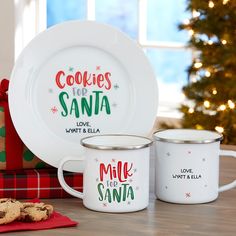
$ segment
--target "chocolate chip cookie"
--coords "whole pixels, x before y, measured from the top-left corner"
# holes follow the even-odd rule
[[[21,210],[20,216],[18,219],[18,220],[28,222],[33,222],[45,220],[49,218],[53,211],[53,207],[50,205],[42,203],[23,203],[23,206]]]
[[[22,203],[19,202],[14,199],[6,198],[2,198],[4,199],[0,199],[0,224],[6,224],[12,222],[20,217],[22,207],[23,207]]]

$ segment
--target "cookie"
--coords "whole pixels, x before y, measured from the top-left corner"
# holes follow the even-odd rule
[[[28,222],[35,222],[45,220],[49,218],[53,211],[53,207],[50,205],[42,203],[23,203],[23,208],[21,209],[21,213],[19,218],[18,219],[18,220]]]
[[[14,221],[19,218],[20,214],[21,214],[21,210],[23,206],[20,202],[15,200],[16,199],[7,198],[3,198],[5,199],[0,199],[0,224],[6,224]]]

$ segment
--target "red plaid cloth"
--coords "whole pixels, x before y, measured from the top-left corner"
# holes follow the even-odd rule
[[[0,198],[10,198],[22,199],[43,198],[67,198],[71,196],[62,189],[58,180],[57,175],[57,169],[53,168],[54,169],[40,169],[10,170],[0,170]],[[83,185],[83,174],[77,173],[68,172],[64,172],[65,181],[66,181],[68,185],[79,191],[83,191],[82,187]]]

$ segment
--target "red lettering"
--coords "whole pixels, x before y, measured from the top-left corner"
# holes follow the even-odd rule
[[[72,86],[74,83],[75,79],[72,75],[68,75],[66,79],[67,85]]]
[[[108,90],[112,89],[111,88],[111,82],[109,76],[110,78],[111,74],[110,72],[107,72],[104,74],[105,78],[106,82],[107,80],[107,85],[104,87]]]
[[[99,88],[102,88],[104,85],[104,83],[101,83],[104,81],[104,77],[103,74],[99,74],[97,77],[97,84]]]
[[[133,163],[131,163],[131,165],[129,169],[128,168],[128,164],[127,161],[124,165],[124,178],[126,179],[134,174],[130,173],[132,174],[129,173],[131,170],[133,166]]]
[[[79,70],[77,73],[76,71],[75,78],[75,83],[77,84],[81,84],[82,82],[83,77],[82,79],[82,74]]]
[[[91,79],[91,75],[90,73],[88,77],[88,73],[86,70],[83,75],[83,85],[84,87],[92,85],[92,83],[89,83],[90,77]]]
[[[119,178],[117,179],[121,182],[126,182],[128,177],[132,176],[134,174],[132,173],[128,173],[132,170],[133,164],[132,162],[129,168],[128,164],[130,163],[126,162],[123,165],[122,161],[118,161],[117,166],[113,166],[110,164],[107,165],[107,168],[104,163],[100,164],[100,181],[103,181],[104,179],[104,175],[109,175],[111,181],[114,178]]]
[[[62,84],[61,81],[61,76],[65,76],[64,70],[63,72],[62,70],[60,71],[56,74],[56,78],[55,78],[57,86],[61,89],[65,87],[65,83]]]
[[[61,70],[57,72],[55,79],[56,85],[61,89],[63,89],[66,85],[71,86],[75,85],[75,84],[79,85],[83,85],[83,87],[87,87],[92,85],[96,85],[100,88],[104,88],[103,87],[108,90],[110,90],[112,86],[110,79],[111,73],[109,72],[104,73],[106,74],[101,74],[101,73],[97,75],[94,73],[92,74],[87,71],[81,72],[82,71],[77,71],[73,76],[72,74],[66,75],[65,76],[65,72],[62,70]]]
[[[112,168],[110,163],[107,167],[106,169],[105,164],[101,163],[103,164],[100,164],[100,181],[103,181],[104,174],[106,174],[110,173],[110,180],[112,180]]]

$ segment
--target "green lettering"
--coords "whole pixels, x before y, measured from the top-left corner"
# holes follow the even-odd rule
[[[101,183],[100,182],[97,186],[98,191],[100,196],[99,199],[99,201],[103,201],[103,196],[102,189],[104,189],[104,185]]]
[[[93,91],[94,94],[95,92],[95,113],[93,114],[97,115],[99,112],[99,94],[104,92],[100,91]]]
[[[79,118],[80,115],[79,114],[78,102],[77,102],[76,98],[73,98],[71,105],[70,114],[71,116],[74,110],[75,117],[78,118]]]
[[[109,199],[108,200],[108,201],[110,204],[112,200],[110,191],[108,188],[105,193],[104,201],[105,200]]]
[[[132,187],[130,186],[129,185],[127,196],[128,199],[130,194],[130,197],[133,201],[134,199],[134,192]]]
[[[117,189],[113,189],[113,201],[117,200],[117,202],[120,202],[121,200],[121,187],[119,187],[119,194]]]
[[[122,184],[123,188],[123,199],[121,200],[125,201],[126,199],[127,189],[127,185],[130,185],[128,184]]]
[[[66,92],[61,92],[59,95],[59,100],[63,110],[61,113],[61,115],[65,117],[66,116],[68,115],[68,111],[67,106],[64,100],[64,95],[68,100],[69,96]]]
[[[103,96],[101,104],[101,110],[100,108],[101,112],[104,106],[106,110],[107,115],[108,114],[111,114],[111,112],[108,98],[106,97],[108,96]]]
[[[81,99],[81,103],[82,113],[83,114],[85,113],[85,109],[87,114],[89,117],[92,115],[92,97],[90,94],[89,101],[89,105],[87,100],[86,97],[82,97]]]

